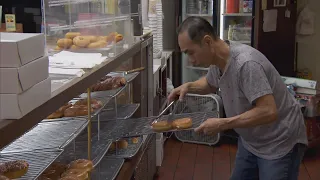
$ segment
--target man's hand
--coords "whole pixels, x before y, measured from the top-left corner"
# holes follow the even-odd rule
[[[184,96],[188,93],[189,89],[189,83],[186,83],[182,85],[177,88],[176,88],[173,90],[172,91],[168,97],[169,102],[171,102],[179,98],[179,100],[183,100]]]
[[[212,118],[208,119],[204,122],[197,128],[196,127],[195,132],[207,134],[205,135],[215,135],[222,131],[221,127],[223,119],[219,118]]]

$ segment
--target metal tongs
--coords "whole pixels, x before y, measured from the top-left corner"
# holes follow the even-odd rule
[[[164,104],[161,108],[161,109],[165,109],[151,122],[151,125],[158,122],[159,118],[166,112],[167,112],[169,108],[176,103],[176,104],[173,110],[169,115],[167,120],[168,122],[172,122],[174,119],[174,115],[176,112],[178,105],[178,104],[182,101],[178,100],[173,101],[167,105],[168,103],[170,101],[166,100],[166,104],[165,102]],[[168,106],[166,107],[165,107],[166,105]]]

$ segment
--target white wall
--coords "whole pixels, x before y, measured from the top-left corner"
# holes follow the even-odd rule
[[[309,3],[309,7],[315,14],[316,12],[315,29],[315,34],[311,36],[301,38],[297,38],[298,46],[298,54],[297,59],[298,69],[307,68],[312,71],[313,79],[320,81],[320,0],[298,0],[298,11],[307,3]]]

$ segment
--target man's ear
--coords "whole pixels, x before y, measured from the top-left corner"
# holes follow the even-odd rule
[[[203,44],[207,44],[205,45],[211,46],[213,42],[213,40],[211,36],[207,35],[206,34],[203,38]]]

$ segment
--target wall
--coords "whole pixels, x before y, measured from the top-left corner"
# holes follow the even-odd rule
[[[315,29],[316,27],[314,35],[302,38],[297,38],[298,45],[297,54],[297,61],[298,69],[307,68],[312,71],[313,79],[320,81],[320,0],[298,0],[298,10],[300,10],[305,4],[309,3],[309,7],[315,14],[316,12]]]

